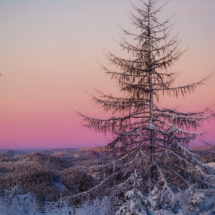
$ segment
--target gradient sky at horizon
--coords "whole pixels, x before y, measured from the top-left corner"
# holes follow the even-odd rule
[[[125,56],[113,38],[119,39],[120,30],[117,24],[129,30],[135,30],[128,17],[128,10],[132,11],[130,0],[4,0],[0,0],[0,102],[0,149],[35,148],[49,148],[92,147],[101,146],[111,140],[111,136],[90,131],[81,125],[81,119],[72,109],[76,110],[93,117],[106,117],[105,113],[90,100],[90,96],[85,92],[94,93],[94,87],[106,93],[117,91],[109,77],[105,75],[98,62],[108,66],[109,62],[105,58],[103,52],[104,48],[119,56]],[[176,22],[174,29],[174,34],[180,30],[180,35],[183,39],[181,44],[182,48],[189,48],[172,70],[182,71],[175,85],[189,84],[198,80],[215,71],[215,23],[215,0],[171,0],[159,15],[161,19],[167,18],[174,13]],[[194,94],[188,95],[185,99],[181,97],[177,99],[166,97],[161,101],[161,107],[170,107],[189,112],[202,110],[215,103],[215,73],[204,86],[199,87]],[[215,143],[215,121],[206,124],[202,129],[209,132],[203,138]],[[199,140],[193,145],[199,144]]]

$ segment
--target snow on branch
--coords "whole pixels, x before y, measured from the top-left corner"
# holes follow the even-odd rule
[[[198,87],[197,86],[203,85],[205,82],[206,81],[210,78],[212,74],[211,74],[207,76],[203,79],[198,82],[191,84],[183,86],[176,87],[172,88],[165,88],[155,89],[153,90],[160,91],[168,91],[170,94],[172,90],[172,93],[173,91],[175,97],[179,96],[178,95],[178,93],[181,93],[184,97],[186,93],[190,93],[195,91],[193,90]]]

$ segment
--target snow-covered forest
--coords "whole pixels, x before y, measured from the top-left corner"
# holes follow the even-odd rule
[[[80,150],[80,158],[72,158],[70,149],[65,152],[69,153],[65,157],[71,157],[71,163],[53,156],[56,152],[58,155],[60,150],[55,150],[54,152],[50,151],[50,155],[43,155],[44,152],[37,153],[37,157],[35,154],[18,154],[14,151],[14,156],[6,156],[5,152],[1,152],[0,161],[0,181],[1,187],[0,191],[1,195],[0,202],[0,214],[15,214],[14,211],[18,214],[84,214],[115,214],[122,203],[122,199],[117,199],[112,195],[107,196],[100,192],[93,199],[86,199],[80,204],[72,205],[68,198],[63,198],[71,195],[79,194],[83,189],[86,191],[94,186],[94,183],[99,183],[97,176],[100,173],[92,170],[87,174],[81,174],[81,167],[84,165],[89,167],[96,164],[107,163],[107,160],[102,160],[102,152],[100,155],[100,159],[96,158],[92,152],[90,157],[86,160],[88,152],[84,153]],[[164,211],[151,207],[150,204],[156,206],[156,202],[159,197],[159,192],[154,192],[152,196],[137,196],[141,193],[134,189],[125,194],[128,201],[133,195],[137,195],[136,205],[142,202],[140,197],[143,197],[143,201],[149,203],[142,206],[148,208],[156,214],[162,213],[175,214],[195,214],[199,211],[204,214],[207,210],[209,215],[214,206],[213,190],[198,190],[191,186],[190,190],[180,191],[175,197],[173,211],[168,206]],[[207,150],[195,151],[195,153],[200,154],[200,160],[212,169],[215,165],[215,157],[213,152],[213,148]],[[56,176],[60,174],[62,176],[56,182]],[[134,203],[128,202],[126,207],[130,207]],[[78,150],[73,150],[73,155],[77,155]],[[52,176],[47,182],[47,173]],[[14,185],[19,183],[19,187]]]
[[[67,202],[61,199],[57,202],[47,203],[41,208],[39,208],[34,198],[30,193],[23,195],[19,194],[17,186],[8,191],[6,196],[0,199],[0,214],[3,215],[50,215],[54,214],[59,215],[72,215],[70,214],[79,215],[119,215],[124,214],[129,215],[171,215],[175,214],[182,215],[194,215],[198,214],[207,215],[215,214],[215,189],[203,190],[196,189],[195,184],[184,191],[179,190],[175,196],[171,205],[164,205],[164,194],[157,189],[153,189],[150,196],[147,197],[141,194],[138,190],[134,189],[127,192],[125,196],[127,201],[124,203],[118,199],[108,196],[101,198],[98,197],[91,201],[85,201],[81,206],[75,207],[69,206]],[[164,209],[156,209],[158,206]],[[118,206],[123,203],[123,206]]]

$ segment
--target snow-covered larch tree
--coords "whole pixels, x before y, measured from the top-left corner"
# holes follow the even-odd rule
[[[112,117],[107,119],[93,118],[80,114],[84,119],[86,126],[100,132],[111,132],[113,135],[113,140],[106,145],[109,153],[121,155],[116,160],[109,164],[89,168],[100,169],[100,184],[88,191],[79,195],[83,195],[95,192],[100,186],[108,183],[113,187],[115,192],[126,192],[134,185],[132,175],[137,174],[139,177],[138,181],[141,192],[149,196],[151,191],[157,190],[160,194],[160,200],[168,204],[174,201],[174,197],[178,188],[183,189],[187,188],[192,184],[197,184],[199,188],[210,188],[215,186],[215,179],[214,172],[209,168],[203,165],[188,148],[189,143],[204,133],[197,132],[197,128],[201,126],[203,122],[210,119],[214,114],[209,108],[201,112],[180,112],[174,109],[159,107],[159,101],[163,95],[173,95],[176,97],[180,94],[185,95],[192,92],[199,86],[204,84],[209,75],[198,82],[182,86],[173,86],[178,73],[169,71],[176,61],[178,61],[184,52],[179,49],[180,42],[177,35],[171,36],[172,29],[173,25],[170,18],[165,21],[160,22],[157,15],[166,4],[160,5],[162,1],[156,0],[140,0],[141,6],[133,6],[135,14],[131,13],[130,17],[138,33],[132,33],[122,28],[123,32],[129,40],[121,38],[120,46],[129,53],[128,59],[120,58],[110,52],[106,52],[107,57],[110,62],[115,65],[117,70],[111,72],[108,68],[103,67],[106,73],[116,80],[121,92],[121,96],[108,95],[98,91],[98,96],[92,96],[93,100],[104,108],[104,111],[112,111]]]

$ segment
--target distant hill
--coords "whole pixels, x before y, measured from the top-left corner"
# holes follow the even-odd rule
[[[211,150],[215,150],[215,147],[211,146],[201,146],[199,147],[194,147],[190,149],[193,151],[200,151]]]
[[[95,148],[79,148],[79,151],[93,151],[97,152],[104,151],[108,151],[107,148],[103,147],[97,147]]]

